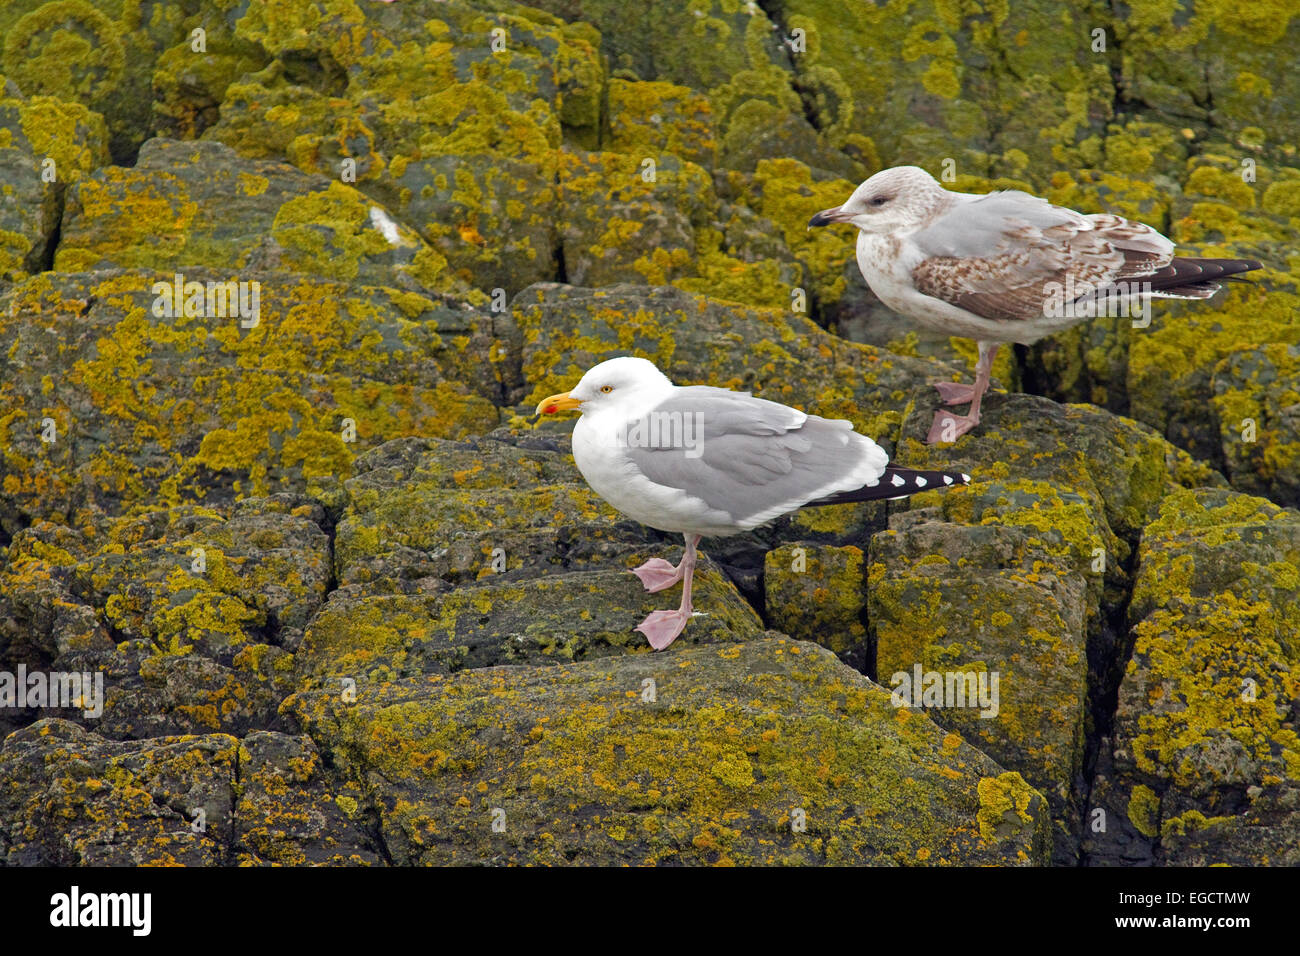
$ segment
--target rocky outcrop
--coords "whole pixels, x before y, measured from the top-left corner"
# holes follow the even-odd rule
[[[192,0],[144,8],[111,0],[17,0],[0,11],[0,671],[101,676],[104,690],[0,707],[0,861],[16,864],[771,863],[1294,864],[1297,839],[1297,468],[1300,347],[1291,256],[1300,228],[1300,173],[1293,156],[1297,78],[1284,68],[1300,18],[1189,2],[1174,24],[1124,6],[1093,10],[1094,32],[1052,1],[972,13],[933,3],[538,0],[425,4]],[[918,335],[861,283],[848,232],[805,227],[878,167],[913,162],[965,191],[1020,187],[1087,212],[1112,211],[1149,221],[1191,254],[1257,256],[1267,270],[1206,303],[1159,304],[1149,316],[1100,318],[1033,346],[1000,351],[982,426],[953,445],[923,445],[939,379],[969,379],[973,344]],[[634,624],[674,598],[647,594],[627,569],[656,554],[677,560],[681,540],[622,519],[586,487],[570,458],[566,422],[531,422],[532,404],[621,353],[651,357],[678,383],[726,385],[853,423],[908,466],[967,470],[971,485],[894,502],[811,509],[730,539],[704,541],[692,625],[667,654],[649,654]]]

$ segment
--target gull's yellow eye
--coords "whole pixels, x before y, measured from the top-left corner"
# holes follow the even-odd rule
[[[601,387],[600,391],[607,394],[613,391],[613,386],[606,385]]]

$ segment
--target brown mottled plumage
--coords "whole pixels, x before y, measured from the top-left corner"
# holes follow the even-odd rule
[[[1017,190],[978,195],[950,192],[918,167],[896,167],[882,171],[861,184],[844,205],[817,213],[810,227],[845,221],[858,227],[857,260],[865,279],[884,304],[933,332],[976,338],[980,353],[975,385],[936,383],[946,405],[972,403],[966,416],[942,410],[936,414],[928,441],[952,441],[978,424],[980,399],[988,385],[990,366],[1001,342],[1030,343],[1113,308],[1129,314],[1153,298],[1207,299],[1240,273],[1262,268],[1255,260],[1175,258],[1173,243],[1150,226],[1109,214],[1085,215]]]

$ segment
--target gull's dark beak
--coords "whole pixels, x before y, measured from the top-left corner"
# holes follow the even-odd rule
[[[851,217],[843,212],[841,207],[833,207],[819,212],[809,220],[808,227],[818,227],[836,223],[848,222]]]
[[[582,401],[573,397],[567,392],[551,396],[539,403],[535,411],[535,415],[549,415],[564,411],[578,409]]]

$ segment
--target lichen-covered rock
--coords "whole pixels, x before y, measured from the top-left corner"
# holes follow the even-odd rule
[[[873,660],[866,641],[867,632],[864,622],[866,607],[864,580],[865,562],[862,547],[819,545],[800,542],[775,548],[767,553],[764,571],[765,605],[769,622],[777,629],[797,639],[818,643],[835,653],[839,659],[861,671],[866,671]]]
[[[632,153],[564,153],[560,160],[559,227],[567,279],[580,286],[605,286],[629,281],[661,286],[685,273],[693,272],[696,242],[693,224],[707,222],[713,208],[712,183],[704,170],[667,152],[643,159]]]
[[[1213,384],[1225,466],[1235,488],[1293,507],[1300,506],[1300,343],[1288,346],[1278,343],[1226,356],[1215,369]]]
[[[353,792],[330,779],[312,739],[258,731],[241,740],[224,734],[160,737],[147,740],[113,742],[62,719],[43,720],[7,737],[0,747],[0,845],[6,865],[68,865],[101,866],[371,864],[383,862],[361,827],[351,820],[358,802]]]
[[[15,84],[0,72],[0,193],[5,199],[0,205],[0,280],[19,278],[45,269],[51,256],[66,187],[108,161],[107,132],[102,116],[77,103],[50,96],[24,97]]]
[[[1072,862],[1079,837],[1088,678],[1088,618],[1097,612],[1084,570],[1037,539],[1034,528],[1009,524],[956,524],[926,519],[920,512],[896,516],[890,530],[872,538],[868,579],[868,612],[878,681],[913,706],[925,704],[927,714],[1006,766],[1014,766],[1047,797],[1052,810],[1054,858],[1057,863]],[[932,685],[942,690],[930,697]]]
[[[683,648],[672,655],[644,654],[549,667],[511,667],[399,680],[372,688],[348,702],[337,691],[300,693],[285,704],[348,783],[364,794],[357,811],[373,815],[393,863],[440,864],[483,861],[564,864],[1042,863],[1046,852],[1045,801],[1028,785],[917,712],[891,707],[888,695],[817,646],[777,637],[735,645]]]
[[[354,477],[345,482],[349,503],[336,530],[336,572],[341,584],[435,577],[456,585],[494,578],[513,580],[607,564],[662,538],[621,516],[592,492],[577,472],[564,441],[547,438],[501,435],[451,443],[430,439],[407,439],[387,443],[356,460]]]
[[[259,45],[240,35],[238,30],[240,5],[224,0],[204,4],[200,16],[186,25],[190,29],[177,43],[162,51],[155,62],[151,85],[154,96],[152,130],[159,135],[178,139],[195,140],[218,121],[220,108],[231,85],[244,75],[257,72],[267,66],[267,55]]]
[[[293,649],[325,596],[331,573],[330,541],[320,528],[326,516],[316,503],[283,495],[277,499],[246,499],[225,515],[193,506],[98,522],[81,532],[43,522],[16,534],[0,574],[5,586],[0,606],[0,659],[29,668],[104,675],[103,699],[73,715],[54,706],[15,714],[19,726],[43,715],[69,717],[110,738],[129,738],[212,731],[239,733],[273,724],[279,702],[289,691]]]
[[[310,627],[296,660],[299,673],[314,681],[326,675],[376,680],[505,664],[565,661],[646,649],[644,638],[633,629],[647,614],[676,600],[673,594],[649,595],[628,571],[652,556],[680,554],[681,542],[628,521],[597,497],[580,477],[562,441],[503,433],[463,442],[411,439],[387,443],[357,461],[357,474],[345,484],[350,502],[337,527],[337,579],[344,585]],[[763,629],[756,614],[707,555],[712,549],[706,542],[693,596],[700,615],[680,640],[686,643],[750,639]]]
[[[556,218],[559,214],[555,181],[559,162],[554,154],[530,163],[487,152],[463,155],[452,152],[405,161],[396,159],[390,166],[391,183],[376,183],[371,191],[391,204],[403,221],[411,223],[446,262],[458,282],[482,295],[513,294],[529,284],[554,278],[557,268]]]
[[[845,267],[850,260],[856,269],[853,248],[854,237],[843,229],[809,230],[807,222],[819,210],[839,205],[846,200],[858,183],[844,178],[819,180],[807,165],[792,158],[780,157],[759,162],[751,180],[745,182],[732,173],[732,190],[759,214],[776,226],[785,243],[804,268],[806,290],[822,315],[831,323],[844,313],[836,309],[846,289]]]
[[[40,517],[70,522],[89,508],[118,514],[137,503],[217,502],[284,491],[308,491],[337,506],[354,454],[390,437],[418,433],[447,437],[487,431],[496,425],[497,370],[504,361],[490,314],[409,292],[317,280],[283,273],[240,273],[239,301],[259,305],[255,317],[210,305],[211,289],[183,290],[179,314],[166,315],[176,273],[117,271],[79,274],[43,274],[18,284],[0,299],[0,345],[10,365],[0,389],[0,523],[11,532]],[[225,292],[232,274],[193,269],[182,278]]]
[[[695,264],[691,274],[672,280],[676,287],[712,298],[780,309],[803,305],[802,311],[812,314],[814,304],[804,286],[804,269],[769,220],[756,214],[747,206],[725,200],[719,201],[715,224],[704,225],[696,230]]]
[[[648,595],[637,580],[616,563],[604,569],[499,582],[492,580],[448,590],[433,585],[428,593],[384,593],[383,585],[368,593],[358,586],[346,586],[332,592],[330,602],[313,620],[294,659],[299,686],[339,686],[342,679],[371,684],[422,674],[448,673],[507,664],[548,664],[651,651],[636,627],[650,612],[676,602],[675,595]],[[674,645],[735,642],[758,638],[763,630],[757,615],[706,556],[697,568],[692,601],[700,613]],[[654,555],[653,551],[627,552],[629,568]]]
[[[1084,848],[1091,863],[1295,865],[1300,837],[1300,737],[1296,737],[1300,689],[1294,673],[1300,657],[1300,518],[1263,500],[1222,490],[1182,491],[1173,492],[1143,536],[1138,578],[1128,613],[1133,651],[1120,689],[1113,727],[1104,746],[1090,803],[1106,822],[1103,829],[1091,828]]]
[[[572,386],[589,367],[616,355],[637,354],[653,360],[677,385],[706,384],[752,391],[761,397],[794,405],[825,417],[849,419],[862,431],[888,447],[894,442],[910,398],[928,389],[927,380],[955,374],[952,368],[933,361],[906,357],[847,342],[827,333],[801,313],[721,302],[671,289],[618,286],[595,290],[546,283],[526,290],[511,302],[522,340],[523,401],[530,412],[539,399]]]
[[[805,33],[805,50],[791,56],[802,85],[814,95],[819,119],[834,141],[895,159],[899,163],[937,164],[946,156],[967,172],[1015,175],[1030,167],[1082,159],[1090,138],[1096,141],[1111,113],[1114,91],[1106,57],[1091,51],[1089,31],[1072,27],[1075,11],[1056,3],[993,7],[973,15],[950,3],[897,1],[846,6],[833,0],[784,0],[779,7],[786,30]]]
[[[109,167],[75,184],[69,192],[55,268],[65,273],[110,268],[270,270],[297,272],[339,281],[388,286],[426,292],[468,292],[470,287],[454,279],[445,260],[413,231],[394,222],[391,213],[350,186],[277,163],[245,160],[224,144],[155,139],[145,143],[133,168]]]
[[[1173,486],[1171,447],[1148,428],[1087,406],[1060,406],[1039,398],[987,395],[984,425],[952,445],[922,443],[938,400],[927,394],[905,421],[896,457],[915,467],[961,468],[976,479],[969,487],[913,497],[908,504],[915,513],[894,517],[890,531],[873,538],[868,579],[868,617],[876,647],[876,672],[882,682],[894,673],[965,671],[999,672],[1003,696],[998,717],[983,718],[974,710],[939,712],[935,719],[962,732],[1005,765],[1016,767],[1053,802],[1056,862],[1074,862],[1083,825],[1087,722],[1117,679],[1114,662],[1124,649],[1124,622],[1115,615],[1132,590],[1135,545]]]
[[[1293,275],[1284,269],[1300,236],[1300,207],[1286,197],[1300,192],[1300,169],[1255,161],[1226,150],[1190,158],[1180,176],[1184,184],[1171,200],[1171,234],[1183,254],[1236,255],[1260,258],[1268,269],[1228,288],[1209,302],[1174,303],[1155,309],[1151,327],[1131,330],[1127,374],[1128,414],[1151,425],[1177,445],[1214,466],[1241,476],[1241,490],[1272,493],[1276,472],[1267,458],[1225,446],[1228,431],[1240,433],[1252,399],[1233,378],[1266,369],[1277,360],[1275,345],[1300,345],[1300,329],[1294,320],[1300,298]],[[1268,389],[1272,381],[1262,380],[1250,385]],[[1286,488],[1278,487],[1283,504],[1288,501]]]
[[[408,4],[385,5],[336,0],[318,6],[257,0],[234,22],[234,40],[264,54],[266,68],[245,74],[224,91],[219,120],[203,134],[251,156],[285,159],[302,169],[349,182],[390,209],[398,220],[418,232],[461,284],[488,294],[498,287],[511,294],[533,282],[555,276],[556,171],[560,148],[566,141],[588,149],[598,146],[605,78],[594,31],[586,24],[567,24],[536,9],[516,4],[449,4],[428,12]],[[205,104],[169,98],[170,112],[201,110]]]
[[[711,106],[708,97],[689,88],[669,83],[644,81],[638,82],[612,77],[609,81],[610,149],[651,158],[666,152],[711,171],[715,165],[717,145]]]
[[[126,164],[149,134],[153,124],[151,83],[154,64],[163,50],[182,41],[185,35],[186,4],[136,3],[116,0],[16,0],[0,8],[0,72],[8,75],[27,97],[53,97],[88,108],[106,121],[113,161]]]
[[[1300,25],[1290,6],[1185,0],[1176,14],[1147,0],[1085,10],[1053,0],[965,8],[943,0],[648,0],[457,0],[441,3],[340,0],[15,0],[0,8],[0,674],[21,667],[103,674],[105,709],[0,707],[0,863],[778,862],[1297,862],[1295,515],[1227,489],[1297,504],[1300,192],[1293,52]],[[881,167],[914,162],[962,192],[1023,188],[1086,213],[1114,212],[1161,228],[1185,255],[1258,257],[1267,268],[1208,302],[1156,304],[1150,324],[1107,316],[998,356],[982,425],[954,445],[925,446],[938,379],[971,379],[972,341],[925,336],[880,304],[857,273],[851,228],[808,230],[807,221]],[[678,383],[730,386],[853,423],[904,465],[968,470],[972,486],[908,500],[810,509],[741,535],[704,541],[693,623],[668,653],[651,654],[632,626],[678,594],[647,595],[627,569],[653,555],[677,558],[681,539],[624,520],[584,485],[568,453],[573,419],[531,421],[532,403],[620,353],[651,357]],[[914,668],[1000,676],[997,717],[933,705],[927,718],[790,635],[812,639],[883,683]],[[228,297],[257,282],[258,316],[244,325]],[[161,291],[187,279],[202,287],[169,314]]]
[[[1241,421],[1220,420],[1214,377],[1220,362],[1235,354],[1253,352],[1262,342],[1300,344],[1300,335],[1293,321],[1300,296],[1287,288],[1253,289],[1221,293],[1227,298],[1196,310],[1184,304],[1172,309],[1164,321],[1154,321],[1150,330],[1134,335],[1128,373],[1128,393],[1132,413],[1196,457],[1226,469],[1221,430],[1225,427],[1241,428]],[[1230,414],[1236,409],[1222,408]]]
[[[1063,406],[1032,396],[990,393],[985,400],[986,424],[952,444],[925,445],[921,438],[928,430],[938,403],[937,393],[929,391],[906,420],[898,452],[913,467],[948,467],[937,462],[959,462],[983,479],[1010,482],[1048,482],[1056,489],[1071,489],[1083,496],[1096,519],[1105,522],[1120,540],[1134,543],[1147,523],[1154,518],[1170,481],[1165,462],[1170,445],[1146,426],[1087,406]],[[1121,547],[1120,564],[1128,553]]]
[[[1260,4],[1244,14],[1201,0],[1188,8],[1185,20],[1155,15],[1152,7],[1142,4],[1116,11],[1115,34],[1123,49],[1121,82],[1134,100],[1149,105],[1157,115],[1191,116],[1194,127],[1216,139],[1270,148],[1295,142],[1300,130],[1295,115],[1282,105],[1300,96],[1300,81],[1282,67],[1300,35],[1300,23],[1294,8],[1285,3]]]

